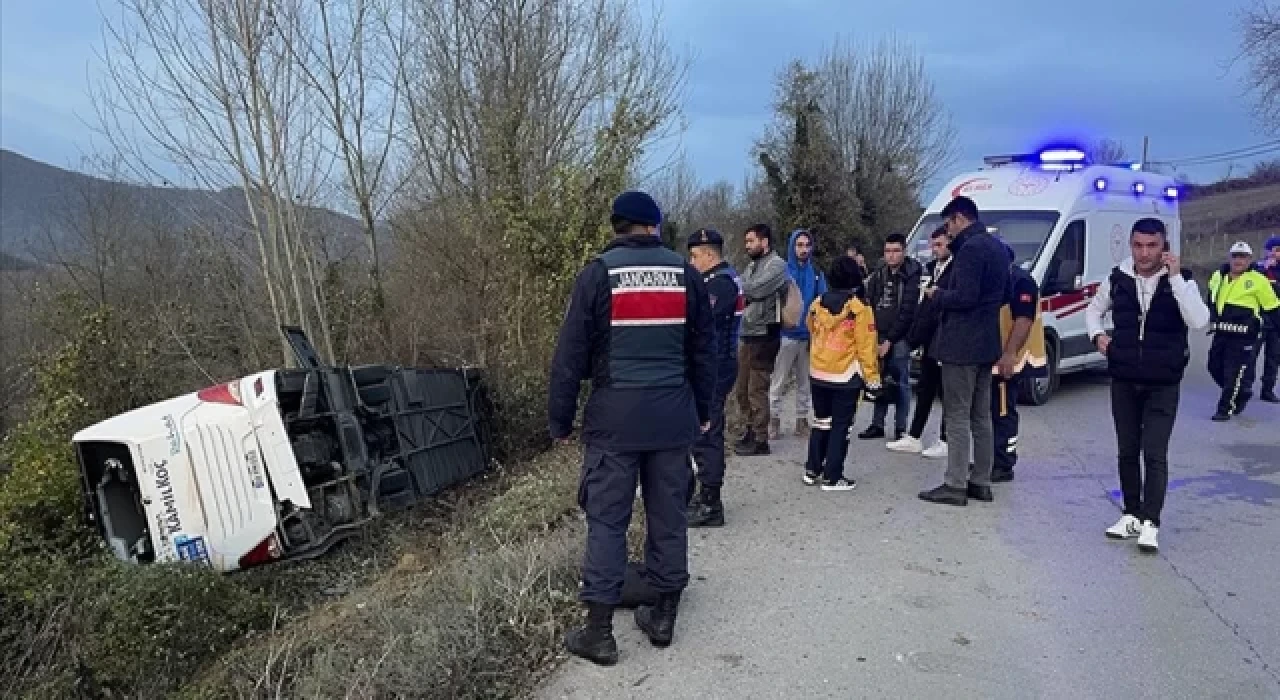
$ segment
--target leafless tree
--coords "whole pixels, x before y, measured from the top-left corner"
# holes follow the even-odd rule
[[[488,366],[509,347],[535,349],[555,327],[551,321],[578,266],[596,251],[606,220],[608,199],[633,180],[641,151],[673,123],[686,65],[669,51],[656,19],[645,21],[632,0],[544,0],[534,3],[499,0],[408,0],[409,31],[394,36],[412,149],[412,176],[396,229],[407,245],[432,257],[431,277],[446,287],[434,304],[437,312],[454,303],[467,305],[466,323],[452,330],[471,339],[471,360]],[[529,363],[542,362],[535,352]]]
[[[401,113],[402,63],[396,60],[395,48],[407,42],[406,3],[387,0],[321,0],[287,5],[293,14],[288,17],[275,16],[278,23],[289,23],[281,32],[308,88],[314,93],[343,173],[343,189],[363,227],[369,255],[368,269],[373,295],[373,309],[384,337],[391,334],[381,273],[380,228],[387,206],[403,181],[397,134]]]
[[[288,50],[294,25],[277,21],[277,13],[293,14],[304,0],[119,0],[120,16],[105,20],[108,45],[102,55],[106,77],[94,94],[103,133],[117,151],[126,155],[139,176],[153,182],[164,177],[158,164],[173,166],[195,183],[214,192],[238,182],[246,199],[243,212],[228,211],[228,219],[242,219],[257,241],[256,261],[276,323],[298,323],[320,342],[322,352],[334,356],[325,306],[320,301],[314,256],[305,221],[304,205],[314,201],[322,186],[321,169],[325,139],[317,138],[318,112],[295,60]],[[293,358],[282,339],[281,351],[286,364]]]
[[[1103,138],[1092,144],[1087,148],[1089,160],[1094,163],[1111,164],[1121,163],[1127,159],[1127,150],[1121,142],[1111,139]]]
[[[954,160],[956,134],[947,110],[937,97],[920,53],[905,41],[890,37],[870,46],[838,40],[825,53],[816,66],[818,102],[830,135],[837,146],[848,171],[852,171],[859,160],[872,160],[889,165],[897,177],[916,191],[945,168]]]
[[[1255,106],[1258,117],[1264,126],[1274,132],[1280,133],[1280,4],[1269,0],[1255,0],[1239,14],[1241,52],[1248,60],[1251,66],[1249,86],[1255,97]]]

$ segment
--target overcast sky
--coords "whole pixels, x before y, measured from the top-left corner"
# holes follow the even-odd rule
[[[1247,0],[1128,0],[1124,2],[1023,0],[899,0],[895,2],[820,0],[667,0],[662,18],[673,42],[695,56],[689,78],[683,146],[702,181],[725,178],[738,183],[751,166],[749,148],[768,120],[775,73],[793,57],[814,58],[837,37],[864,41],[893,33],[916,44],[957,129],[958,157],[946,174],[979,167],[982,155],[1028,150],[1044,140],[1071,136],[1120,139],[1137,156],[1145,134],[1151,138],[1151,159],[1164,160],[1224,152],[1268,141],[1251,118],[1243,87],[1244,67],[1228,67],[1237,50],[1234,11]],[[98,67],[93,53],[102,43],[97,0],[4,0],[0,26],[0,146],[55,165],[72,166],[92,147],[86,122],[94,119],[85,88]],[[1225,163],[1188,171],[1195,180],[1218,179],[1228,172]]]

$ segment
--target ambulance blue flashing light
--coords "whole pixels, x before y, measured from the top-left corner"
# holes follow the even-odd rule
[[[1052,148],[1040,152],[1039,157],[1041,163],[1048,164],[1052,163],[1069,164],[1083,164],[1086,158],[1086,154],[1082,150],[1073,148]]]
[[[1179,193],[1177,187],[1173,186],[1169,186],[1164,189],[1164,194],[1166,198],[1171,199],[1178,199]]]
[[[1095,190],[1101,192],[1106,190],[1108,183],[1105,178],[1097,178],[1094,182],[1094,186]]]
[[[1140,195],[1144,194],[1147,186],[1142,182],[1135,182],[1132,187],[1134,193]]]

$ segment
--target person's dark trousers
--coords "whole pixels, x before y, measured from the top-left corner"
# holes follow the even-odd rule
[[[921,438],[931,412],[934,401],[942,398],[942,385],[940,364],[928,356],[922,356],[920,364],[920,376],[916,387],[917,391],[915,407],[908,434],[917,439]],[[940,442],[946,442],[946,423],[944,415],[940,428]]]
[[[726,466],[725,435],[725,406],[729,393],[733,390],[736,369],[721,366],[720,382],[711,407],[710,429],[706,432],[700,435],[691,450],[698,467],[697,481],[705,487],[722,487]]]
[[[1261,388],[1263,393],[1274,393],[1276,387],[1278,375],[1280,375],[1280,328],[1271,328],[1263,335],[1263,369],[1261,377]]]
[[[910,359],[909,350],[905,343],[900,342],[893,345],[884,359],[885,371],[894,377],[898,384],[894,411],[895,415],[895,429],[897,434],[906,434],[910,415],[911,392],[910,379]],[[871,424],[874,427],[883,428],[886,420],[889,403],[875,403]]]
[[[944,415],[949,429],[948,462],[944,483],[953,489],[966,490],[970,483],[980,487],[989,486],[994,456],[994,443],[990,394],[992,386],[990,365],[956,365],[943,363],[941,367]]]
[[[808,456],[805,467],[806,471],[821,473],[826,482],[835,482],[844,476],[844,463],[848,452],[850,427],[853,423],[861,391],[850,388],[835,388],[811,382],[811,394],[815,423],[810,434]]]
[[[769,406],[768,394],[771,376],[780,346],[780,337],[747,338],[740,346],[736,389],[735,390],[741,415],[747,419],[748,428],[756,443],[768,442]]]
[[[1159,526],[1168,482],[1168,446],[1176,418],[1180,392],[1179,385],[1145,385],[1113,379],[1111,386],[1111,401],[1118,448],[1118,469],[1124,501],[1124,513]]]
[[[647,452],[614,452],[587,445],[577,501],[586,513],[588,532],[582,571],[581,601],[588,603],[619,605],[627,567],[627,534],[638,479],[641,487],[646,517],[645,570],[650,586],[658,593],[674,593],[684,590],[688,581],[687,556],[687,477],[690,468],[688,448]]]
[[[996,374],[992,379],[991,409],[994,446],[994,454],[992,474],[995,480],[1008,480],[1012,475],[1017,459],[1019,416],[1017,409],[1019,380],[1015,379],[1006,380]]]
[[[1252,386],[1254,382],[1256,364],[1254,355],[1259,338],[1255,336],[1237,335],[1220,333],[1215,333],[1209,353],[1208,362],[1210,375],[1221,389],[1217,410],[1219,415],[1232,416],[1240,413],[1252,396]]]

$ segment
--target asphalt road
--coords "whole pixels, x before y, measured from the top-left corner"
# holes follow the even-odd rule
[[[916,493],[941,482],[942,462],[888,452],[877,442],[856,442],[845,472],[859,481],[854,493],[825,493],[801,483],[802,442],[790,436],[776,442],[774,457],[732,460],[726,487],[727,527],[690,533],[691,584],[682,604],[674,645],[664,651],[651,647],[624,610],[614,618],[622,660],[611,669],[570,658],[537,693],[537,698],[1233,698],[1280,698],[1280,406],[1251,402],[1245,415],[1225,424],[1210,422],[1217,391],[1202,366],[1208,343],[1197,335],[1194,367],[1185,383],[1171,451],[1171,480],[1158,555],[1141,554],[1133,541],[1111,542],[1102,533],[1121,514],[1106,377],[1088,375],[1065,378],[1060,391],[1043,407],[1022,407],[1021,452],[1016,482],[996,485],[996,502],[959,508],[927,504]],[[926,436],[936,434],[937,408]]]

